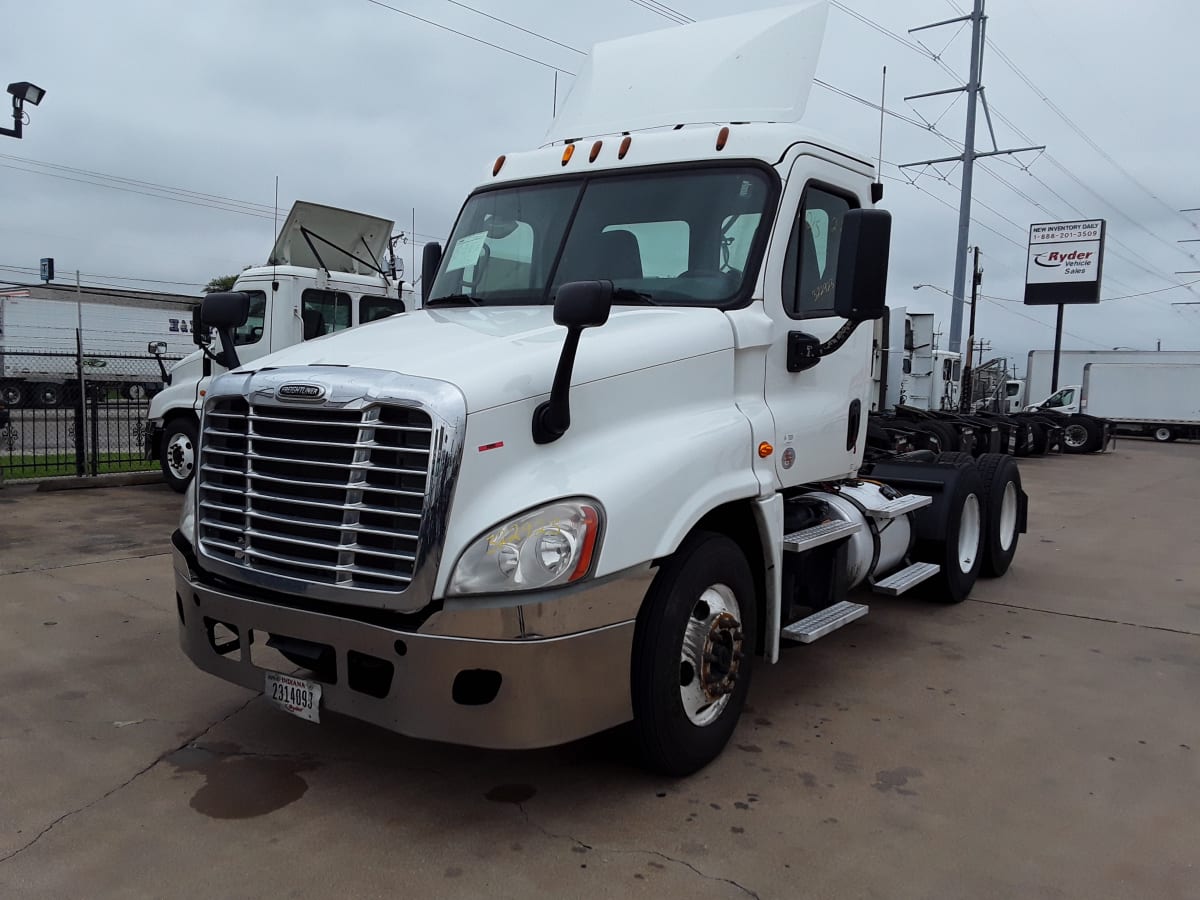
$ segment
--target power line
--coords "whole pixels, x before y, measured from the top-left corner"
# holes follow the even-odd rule
[[[580,55],[586,55],[586,51],[556,40],[545,35],[473,7],[456,0],[445,0],[445,2],[469,11],[477,15],[502,24],[531,36],[538,38]]]
[[[383,2],[379,0],[366,0],[368,3],[456,35],[544,67],[567,75],[574,76],[574,72],[525,54],[507,47],[450,27]]]
[[[255,211],[273,214],[273,207],[269,205],[190,190],[122,176],[118,176],[14,155],[0,153],[0,158],[25,164],[68,172],[75,174],[173,193],[184,195],[197,200],[234,204]]]
[[[677,24],[690,24],[696,21],[681,12],[655,0],[630,0],[634,4],[660,16],[668,19]]]

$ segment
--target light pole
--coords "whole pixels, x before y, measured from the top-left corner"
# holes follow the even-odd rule
[[[45,90],[28,82],[17,82],[8,85],[7,91],[12,97],[12,114],[14,125],[12,129],[0,128],[0,134],[18,139],[22,138],[24,119],[23,103],[28,102],[35,106],[39,104],[45,95]]]
[[[976,312],[983,271],[980,267],[980,252],[977,246],[973,248],[973,269],[967,346],[960,373],[960,392],[959,409],[963,412],[969,411],[972,391],[971,373],[973,362],[973,352],[975,344],[975,334]],[[935,289],[954,298],[954,294],[934,285],[921,283],[913,285],[913,291],[926,287]]]

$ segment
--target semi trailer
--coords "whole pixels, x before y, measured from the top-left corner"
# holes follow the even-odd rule
[[[191,318],[191,305],[90,290],[75,299],[51,299],[32,296],[33,290],[20,288],[0,291],[0,399],[10,408],[59,406],[76,398],[81,359],[89,385],[98,390],[111,391],[128,399],[140,400],[153,394],[163,386],[157,366],[147,351],[148,342],[159,346],[159,353],[177,357],[193,350],[187,324]],[[82,356],[77,345],[77,330],[83,338]]]
[[[425,245],[421,308],[243,362],[234,336],[246,321],[251,298],[238,291],[205,297],[202,318],[215,329],[230,371],[212,380],[203,401],[196,470],[172,539],[179,642],[194,664],[312,722],[333,711],[422,738],[499,748],[546,747],[627,723],[647,766],[675,776],[695,771],[720,754],[738,721],[758,665],[779,663],[784,646],[808,644],[869,614],[866,595],[922,591],[932,602],[962,602],[980,575],[1002,575],[1013,561],[1028,508],[1017,465],[1009,455],[951,456],[869,440],[874,322],[883,314],[891,221],[869,155],[838,146],[800,124],[824,29],[825,3],[743,14],[596,45],[541,147],[498,155],[478,175],[445,245]]]
[[[394,222],[382,218],[298,200],[294,203],[265,265],[244,269],[231,287],[251,298],[247,321],[230,334],[239,358],[245,363],[292,345],[401,312],[412,302],[412,291],[405,289],[397,274],[383,267]],[[184,491],[194,474],[200,410],[211,377],[227,370],[226,359],[208,348],[210,333],[207,327],[190,329],[188,355],[167,371],[164,389],[151,401],[146,446],[146,457],[159,460],[165,481],[178,492]]]

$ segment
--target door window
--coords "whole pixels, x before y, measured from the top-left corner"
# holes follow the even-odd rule
[[[303,340],[308,340],[348,328],[351,324],[351,299],[347,293],[323,290],[309,289],[302,293]]]
[[[249,307],[249,313],[246,323],[232,330],[234,345],[239,346],[253,345],[262,339],[264,329],[266,296],[263,291],[246,291],[250,298]]]
[[[363,324],[405,311],[405,305],[400,299],[383,296],[363,296],[359,302],[359,323]]]
[[[800,212],[794,225],[784,263],[782,292],[785,311],[794,318],[829,316],[833,314],[837,263],[843,219],[847,211],[857,205],[850,198],[810,184],[804,191]]]

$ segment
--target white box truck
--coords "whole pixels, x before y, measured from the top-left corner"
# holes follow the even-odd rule
[[[1118,432],[1149,436],[1160,442],[1167,442],[1182,438],[1200,438],[1200,363],[1188,365],[1121,365],[1092,363],[1085,366],[1079,393],[1080,411],[1112,421]]]
[[[242,270],[233,287],[251,297],[248,320],[231,335],[243,363],[302,342],[402,312],[413,304],[413,295],[383,264],[394,222],[377,217],[303,201],[295,203],[279,234],[267,264]],[[188,349],[195,351],[168,370],[165,389],[154,397],[150,409],[146,451],[148,458],[159,460],[167,484],[181,493],[193,478],[200,409],[211,377],[227,370],[222,357],[208,349],[195,350],[194,340],[208,340],[207,328],[190,336]]]
[[[1079,351],[1061,351],[1058,386],[1078,386],[1082,383],[1084,367],[1089,364],[1131,364],[1176,365],[1200,364],[1200,351],[1132,351],[1124,350],[1102,351]],[[1045,407],[1047,401],[1053,393],[1052,378],[1054,355],[1052,350],[1029,351],[1024,381],[1024,408]]]
[[[570,741],[629,721],[647,765],[675,776],[695,771],[720,753],[738,721],[756,664],[777,662],[783,641],[809,643],[869,612],[856,587],[894,595],[917,585],[945,603],[964,600],[980,573],[1001,575],[1013,560],[1027,507],[1016,463],[1007,455],[940,461],[929,451],[864,459],[873,358],[870,321],[883,315],[891,216],[873,207],[881,196],[868,155],[839,147],[798,124],[822,42],[824,3],[748,13],[601,44],[593,50],[542,147],[489,160],[461,210],[446,247],[425,246],[423,308],[247,361],[212,381],[204,401],[197,468],[173,542],[179,640],[200,669],[259,691],[283,709],[314,722],[333,710],[412,736],[497,748],[531,748]],[[246,296],[233,292],[206,297],[202,314],[225,341],[246,318]]]

